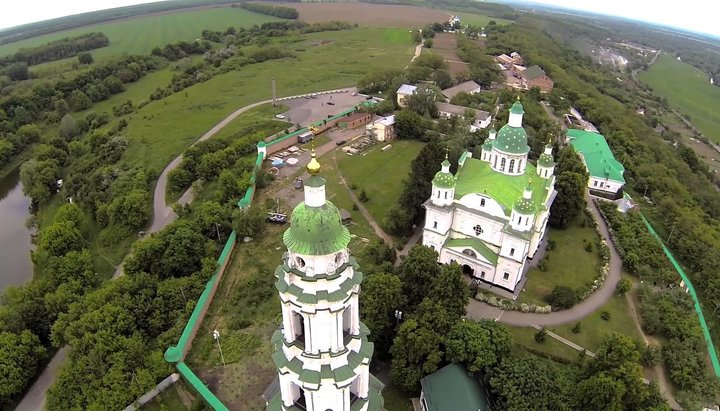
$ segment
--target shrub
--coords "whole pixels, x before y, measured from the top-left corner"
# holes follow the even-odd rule
[[[547,301],[553,308],[560,309],[566,309],[571,307],[577,303],[578,299],[576,292],[572,289],[566,286],[556,286],[553,290],[551,294],[547,297]]]
[[[601,314],[601,318],[604,320],[609,321],[611,318],[611,313],[607,311],[603,311]]]
[[[623,295],[628,292],[632,289],[632,284],[630,280],[626,278],[621,278],[616,287],[616,290],[619,295]]]
[[[642,364],[649,367],[653,367],[660,364],[661,358],[661,351],[657,346],[653,345],[648,345],[642,350],[640,359]]]
[[[582,322],[577,322],[572,328],[572,332],[576,334],[578,334],[580,333],[582,328],[581,323]]]
[[[359,201],[364,202],[370,201],[369,200],[369,198],[365,190],[361,190],[361,191],[358,198],[359,198]]]
[[[590,252],[592,252],[593,248],[593,247],[591,242],[587,242],[585,246],[585,251]]]
[[[534,338],[537,343],[543,343],[545,340],[547,332],[546,331],[544,328],[542,328],[535,334]]]

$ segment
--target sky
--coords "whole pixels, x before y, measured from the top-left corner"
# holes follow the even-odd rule
[[[687,29],[692,31],[705,33],[720,36],[720,24],[717,24],[717,16],[720,11],[720,5],[714,0],[685,0],[681,3],[667,1],[649,0],[531,0],[533,2],[598,13],[619,16]],[[151,2],[146,0],[29,0],[15,2],[9,7],[5,7],[0,15],[0,29],[43,20],[85,12],[123,6]]]

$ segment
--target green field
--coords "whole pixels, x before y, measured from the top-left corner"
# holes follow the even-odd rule
[[[546,257],[548,261],[548,271],[544,272],[533,266],[528,273],[528,279],[523,291],[518,299],[522,302],[546,305],[545,297],[551,293],[555,286],[567,286],[576,290],[586,284],[593,281],[597,275],[600,261],[597,248],[598,235],[589,224],[585,227],[574,225],[564,230],[551,229],[548,231],[549,239],[556,242],[554,249],[546,252]],[[587,242],[594,244],[591,252],[587,252],[584,247]]]
[[[160,171],[170,161],[210,128],[238,108],[251,103],[271,98],[271,78],[277,78],[278,97],[313,91],[353,86],[365,72],[379,68],[403,67],[410,59],[414,48],[406,29],[381,29],[359,28],[354,30],[326,33],[315,33],[305,36],[303,41],[292,45],[297,57],[250,65],[215,77],[158,101],[153,101],[132,115],[127,128],[124,132],[130,143],[124,159],[132,166],[144,166]],[[387,38],[398,39],[398,31],[406,32],[406,42],[387,41]],[[333,42],[320,46],[311,46],[314,41],[331,38]]]
[[[665,97],[673,108],[689,118],[693,125],[709,139],[720,144],[720,115],[717,109],[720,105],[720,88],[709,84],[708,76],[698,69],[688,64],[681,62],[666,54],[662,54],[648,70],[640,73],[640,79],[652,87],[657,95]]]
[[[127,54],[147,54],[155,47],[183,40],[190,41],[200,37],[202,30],[206,29],[223,31],[230,26],[239,27],[248,27],[266,22],[280,20],[273,17],[250,12],[237,8],[221,7],[185,11],[171,12],[164,14],[144,16],[83,27],[40,36],[0,46],[0,56],[11,54],[22,48],[43,45],[51,41],[95,31],[100,31],[106,34],[110,40],[110,46],[91,51],[96,59],[112,55]]]
[[[357,185],[356,196],[364,189],[370,200],[364,204],[372,216],[381,224],[385,215],[389,209],[396,205],[402,189],[402,181],[407,178],[410,168],[410,163],[417,155],[423,146],[422,142],[407,140],[396,140],[391,142],[392,148],[385,151],[380,150],[385,144],[379,143],[365,153],[353,156],[338,157],[338,166],[349,183]]]
[[[461,18],[461,23],[463,26],[468,25],[483,27],[485,27],[491,20],[495,21],[499,25],[504,25],[512,23],[512,21],[499,18],[490,17],[486,15],[471,13],[463,12],[459,12],[447,11],[452,14],[457,15]]]

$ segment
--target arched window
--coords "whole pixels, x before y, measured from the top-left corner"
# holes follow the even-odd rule
[[[436,229],[437,229],[438,225],[437,221],[434,221],[433,224],[433,228]]]
[[[493,168],[496,169],[497,167],[497,155],[494,156],[493,164]]]
[[[446,190],[444,197],[444,199],[447,199],[448,197],[448,193]]]
[[[504,156],[502,159],[501,157],[500,170],[500,171],[504,171],[505,169],[506,162],[506,158]]]
[[[511,159],[509,165],[509,171],[510,173],[514,173],[515,160],[513,159]]]
[[[483,230],[480,225],[477,225],[473,228],[476,234],[476,236],[480,236],[483,232]]]
[[[342,253],[340,252],[335,255],[335,262],[336,266],[340,266],[340,264],[342,260]]]
[[[518,217],[518,224],[521,224],[522,217]]]
[[[301,268],[304,268],[305,266],[305,261],[300,257],[296,257],[296,265]]]
[[[522,165],[522,159],[519,159],[518,162],[518,169],[517,167],[518,173],[522,173],[523,172]]]
[[[437,198],[441,198],[441,193],[439,189],[437,193]]]
[[[547,177],[548,175],[548,171],[546,168],[544,171],[544,177]]]
[[[464,254],[474,258],[477,258],[477,256],[475,252],[473,250],[469,249],[466,249],[462,251],[462,254]]]

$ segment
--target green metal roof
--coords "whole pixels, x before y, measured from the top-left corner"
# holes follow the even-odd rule
[[[494,264],[497,264],[498,255],[480,240],[476,238],[463,238],[461,239],[449,239],[444,243],[444,247],[472,248],[489,261]]]
[[[521,214],[534,215],[536,209],[531,199],[526,199],[522,197],[517,200],[514,206],[514,209]]]
[[[288,249],[299,254],[314,255],[321,255],[332,254],[346,248],[350,240],[350,235],[347,229],[342,223],[339,210],[335,205],[328,201],[322,207],[309,207],[304,202],[295,207],[292,213],[290,226],[283,235],[283,241]]]
[[[429,411],[445,411],[449,410],[458,411],[482,411],[489,410],[488,400],[482,386],[478,380],[468,375],[464,367],[457,364],[450,364],[435,372],[421,379],[421,384],[427,406]]]
[[[503,207],[505,213],[508,217],[517,199],[522,197],[523,192],[530,182],[533,190],[532,202],[539,209],[547,196],[549,180],[543,179],[536,175],[536,167],[528,163],[524,174],[516,176],[505,175],[492,169],[489,163],[473,158],[467,158],[462,167],[458,168],[455,190],[455,199],[460,199],[467,194],[476,193],[490,197],[496,201]]]
[[[491,151],[493,146],[493,140],[492,140],[488,138],[483,144],[482,147],[483,150],[487,151]]]
[[[553,167],[555,164],[553,157],[550,155],[544,153],[542,154],[541,154],[538,161],[538,165],[544,167]]]
[[[623,165],[616,160],[605,139],[601,134],[574,129],[567,129],[567,136],[576,152],[580,154],[584,161],[590,175],[595,178],[612,180],[618,182],[625,183],[623,175],[625,169]]]
[[[455,181],[454,176],[450,173],[444,173],[440,170],[435,176],[432,181],[432,185],[441,188],[451,188],[455,185]]]
[[[527,143],[528,141],[526,131],[521,127],[512,127],[508,124],[505,124],[499,131],[493,146],[497,149],[505,153],[512,154],[527,154],[530,150],[530,149]]]
[[[511,107],[510,112],[514,114],[524,114],[524,109],[522,105],[518,99]]]

